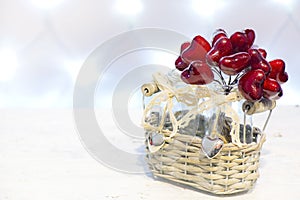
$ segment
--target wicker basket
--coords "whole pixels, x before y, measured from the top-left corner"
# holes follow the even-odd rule
[[[195,188],[216,194],[233,194],[251,189],[254,185],[259,175],[258,171],[260,152],[262,145],[265,140],[265,136],[263,133],[258,143],[254,143],[241,147],[231,144],[233,143],[225,144],[219,155],[211,159],[207,158],[203,153],[201,149],[201,138],[187,135],[177,134],[171,139],[166,141],[165,145],[159,150],[151,154],[147,146],[147,161],[150,169],[155,176],[164,178],[172,181],[191,186]]]
[[[257,131],[255,135],[252,137],[253,141],[249,143],[243,143],[240,139],[240,122],[235,113],[230,106],[226,107],[226,112],[233,120],[230,133],[232,141],[225,144],[217,156],[209,158],[202,152],[202,136],[182,133],[184,127],[192,116],[201,114],[204,110],[216,105],[224,105],[229,102],[235,102],[241,99],[240,95],[236,93],[228,95],[224,98],[216,98],[218,103],[212,105],[209,99],[200,105],[190,97],[196,96],[199,98],[207,97],[212,98],[206,87],[196,91],[187,87],[173,87],[169,80],[165,80],[161,74],[154,75],[155,83],[144,85],[142,89],[145,96],[150,96],[155,93],[157,94],[148,105],[145,105],[143,124],[146,132],[146,139],[147,161],[150,169],[155,176],[186,185],[215,194],[231,194],[249,190],[253,187],[259,175],[258,171],[260,154],[261,148],[265,140],[265,136],[261,131]],[[146,117],[153,106],[158,106],[163,104],[165,105],[161,116],[162,122],[166,121],[167,113],[169,118],[173,121],[173,129],[165,129],[163,122],[155,128],[148,123]],[[173,109],[173,104],[174,98],[190,105],[197,105],[197,108],[193,110],[182,119],[176,119]],[[164,141],[153,150],[150,144],[149,133],[154,133],[159,134]]]

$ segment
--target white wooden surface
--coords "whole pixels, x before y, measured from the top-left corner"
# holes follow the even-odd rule
[[[142,200],[151,199],[170,199],[175,200],[180,199],[221,199],[222,197],[213,196],[165,182],[157,181],[147,174],[134,175],[122,173],[109,169],[93,159],[81,144],[76,132],[72,114],[72,110],[1,110],[0,115],[0,200],[30,200],[41,199],[46,200],[51,199],[73,200],[128,199],[133,200],[138,199]],[[300,135],[299,131],[300,107],[294,106],[278,106],[274,112],[268,127],[267,141],[264,145],[261,158],[260,177],[254,190],[244,194],[228,197],[224,199],[284,199],[293,200],[300,199]]]

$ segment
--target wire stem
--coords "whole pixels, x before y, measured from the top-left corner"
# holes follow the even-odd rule
[[[229,76],[228,85],[232,84],[231,83],[231,75]]]

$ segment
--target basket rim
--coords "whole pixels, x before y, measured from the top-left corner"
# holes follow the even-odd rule
[[[266,133],[264,132],[262,132],[258,135],[260,135],[259,141],[258,142],[254,142],[247,144],[238,145],[233,143],[224,143],[223,147],[221,151],[238,151],[236,150],[247,152],[253,150],[259,150],[261,149],[263,144],[266,140]],[[168,131],[163,130],[159,133],[162,134],[166,143],[170,143],[175,140],[178,140],[183,142],[187,142],[192,146],[199,146],[201,149],[202,147],[202,138],[198,136],[194,136],[190,135],[182,134],[178,132],[172,137],[170,137],[171,133],[172,132]],[[160,147],[163,148],[164,144]]]

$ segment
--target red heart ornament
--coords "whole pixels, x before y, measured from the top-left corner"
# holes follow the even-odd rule
[[[253,70],[258,69],[260,69],[264,71],[267,76],[270,73],[271,67],[269,63],[262,55],[257,49],[249,49],[248,52],[251,57],[250,63]]]
[[[275,100],[279,99],[282,95],[282,89],[279,83],[275,80],[269,77],[267,77],[264,82],[263,87],[263,92],[264,92],[263,96],[266,98]]]
[[[265,49],[259,48],[258,49],[258,50],[263,57],[264,58],[266,59],[267,55],[267,53]]]
[[[248,41],[248,48],[250,48],[254,43],[255,37],[255,33],[253,29],[246,29],[244,30],[246,37],[247,35]]]
[[[178,70],[182,71],[188,67],[188,65],[181,57],[180,55],[176,60],[175,62],[175,66]],[[182,43],[180,50],[180,54],[186,49],[190,46],[191,43],[189,42],[186,42]]]
[[[181,55],[183,51],[189,47],[191,43],[189,42],[185,42],[183,43],[182,44],[180,49],[180,53]]]
[[[246,52],[250,47],[249,40],[246,34],[245,34],[241,32],[236,32],[232,34],[230,38],[231,44],[232,42],[232,47],[234,52]]]
[[[188,69],[184,70],[181,75],[181,78],[185,83],[198,85],[202,85],[211,83],[214,79],[214,75],[210,67],[204,62],[199,61],[195,61],[191,63]]]
[[[223,29],[217,29],[214,33],[213,35],[212,46],[214,46],[217,40],[223,37],[227,38],[227,34],[226,33]]]
[[[206,56],[207,52],[211,49],[211,47],[207,40],[205,40],[202,36],[198,35],[199,36],[194,37],[190,45],[182,52],[181,57],[185,62],[189,64],[190,63],[197,60],[204,61],[205,61]]]
[[[180,71],[182,71],[188,67],[188,64],[184,62],[180,56],[176,59],[175,63],[175,67]]]
[[[232,45],[230,41],[227,37],[223,37],[219,38],[211,49],[207,54],[206,58],[208,63],[212,65],[218,65],[219,61],[223,56],[227,56],[231,54],[232,52]]]
[[[288,80],[288,75],[286,71],[285,73],[285,62],[283,60],[279,59],[276,59],[269,62],[269,63],[271,67],[271,71],[270,72],[269,77],[276,80],[281,84],[287,82]]]
[[[229,75],[235,75],[242,71],[244,69],[249,65],[250,57],[250,56],[248,53],[244,52],[240,52],[229,56],[225,56],[220,59],[219,64],[220,69],[226,74]]]
[[[263,86],[262,88],[265,78],[266,80],[266,76],[263,70],[259,69],[257,69],[249,71],[242,76],[239,81],[238,86],[239,91],[240,91],[244,98],[250,101],[255,101],[261,99],[263,95]]]

